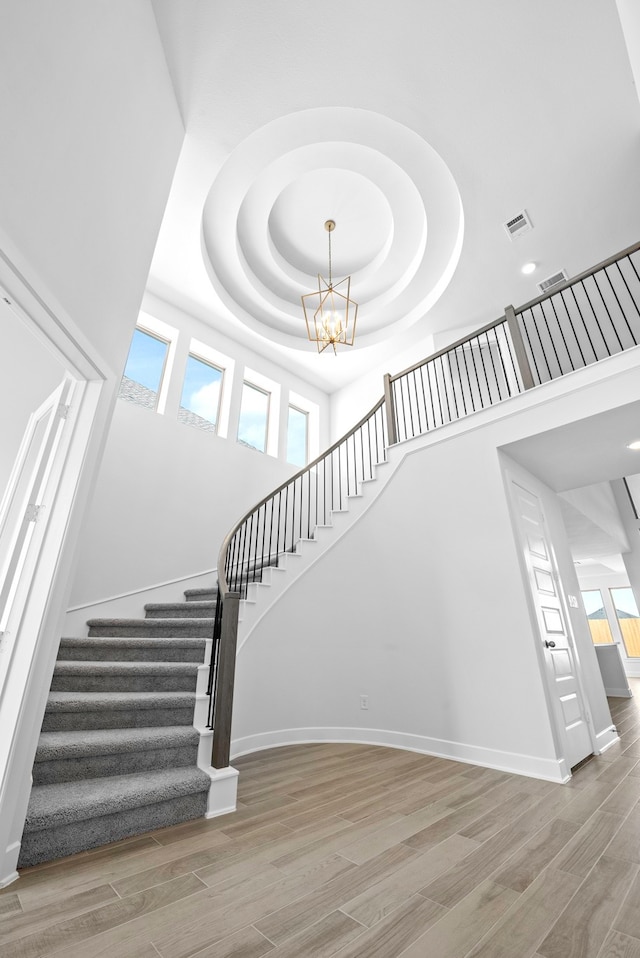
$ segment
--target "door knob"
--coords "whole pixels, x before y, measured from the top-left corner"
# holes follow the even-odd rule
[[[556,643],[552,640],[545,640],[545,646],[548,648],[554,648],[556,647]]]

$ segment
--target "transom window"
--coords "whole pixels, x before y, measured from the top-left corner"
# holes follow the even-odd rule
[[[238,442],[256,449],[265,453],[267,446],[270,394],[266,391],[246,381],[243,384],[238,432]]]
[[[309,414],[293,405],[289,405],[288,410],[287,439],[287,462],[302,467],[306,465],[308,460]]]
[[[224,371],[216,366],[203,360],[196,356],[189,354],[187,362],[180,406],[178,413],[178,421],[196,426],[208,431],[215,431],[218,422],[223,378]]]
[[[119,398],[150,409],[157,409],[158,397],[163,377],[169,344],[165,340],[138,327],[134,332],[124,373],[119,392]]]

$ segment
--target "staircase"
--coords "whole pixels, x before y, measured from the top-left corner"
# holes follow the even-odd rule
[[[210,778],[197,764],[200,734],[194,724],[195,695],[206,688],[217,589],[186,591],[184,603],[146,605],[144,619],[92,619],[87,638],[62,638],[33,769],[33,784],[21,846],[20,867],[36,864],[147,831],[202,816],[206,812]]]

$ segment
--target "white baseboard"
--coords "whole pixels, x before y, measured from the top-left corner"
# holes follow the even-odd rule
[[[14,871],[5,876],[0,879],[0,888],[4,888],[11,884],[19,878],[19,874],[18,871]]]
[[[569,780],[564,760],[525,755],[405,733],[374,729],[328,727],[285,729],[246,736],[232,741],[231,750],[233,759],[248,753],[287,745],[317,742],[344,742],[397,748],[512,773],[559,783],[563,783]]]
[[[630,698],[634,696],[631,690],[628,686],[625,688],[611,688],[605,686],[605,692],[608,697],[619,697]]]
[[[596,735],[596,754],[602,754],[615,744],[619,742],[619,737],[615,726],[613,725]]]

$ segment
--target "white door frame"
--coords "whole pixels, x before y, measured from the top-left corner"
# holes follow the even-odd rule
[[[538,615],[529,581],[529,570],[526,564],[522,546],[516,507],[514,500],[514,486],[532,487],[529,491],[539,499],[542,514],[546,517],[543,498],[534,477],[529,474],[520,475],[519,469],[505,464],[503,468],[508,504],[517,545],[519,562],[533,629],[537,638],[536,648],[551,725],[551,729],[564,780],[568,781],[571,776],[571,768],[567,759],[565,738],[561,727],[562,723],[558,710],[557,697],[550,688],[548,664],[545,657],[544,641],[538,620]],[[574,661],[575,674],[581,709],[584,713],[593,754],[599,752],[594,730],[592,714],[582,675],[582,667],[572,628],[570,616],[566,601],[554,548],[547,526],[552,565],[557,586],[557,594]]]
[[[26,280],[28,269],[5,235],[0,234],[0,295],[19,321],[24,323],[67,372],[73,391],[70,410],[46,480],[48,504],[33,533],[28,556],[15,591],[10,655],[0,703],[0,726],[3,735],[0,756],[0,888],[18,878],[16,867],[31,785],[31,772],[65,612],[73,566],[73,546],[79,530],[81,516],[105,438],[115,392],[114,378],[74,323],[40,282]]]

